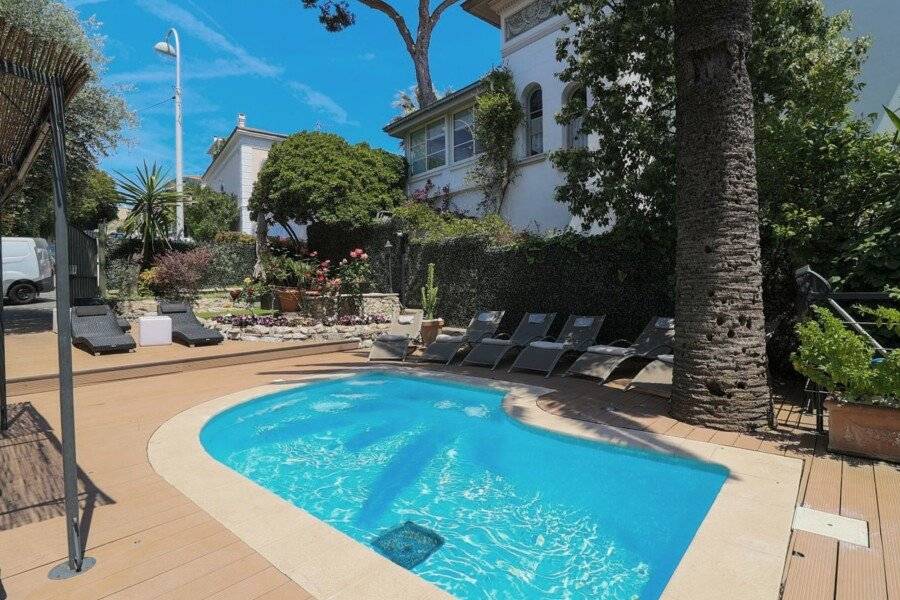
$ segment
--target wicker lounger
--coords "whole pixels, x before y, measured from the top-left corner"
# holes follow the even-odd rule
[[[615,346],[627,340],[617,340],[609,345],[597,345],[589,347],[567,370],[566,375],[576,374],[596,378],[603,382],[607,380],[612,372],[624,362],[636,360],[646,362],[656,359],[659,355],[671,353],[674,336],[674,318],[653,317],[635,341],[629,347]]]
[[[671,396],[672,382],[672,375],[674,359],[673,355],[668,354],[658,355],[655,360],[646,365],[631,381],[626,387],[626,390],[636,389],[640,391],[660,396],[667,398]]]
[[[157,311],[159,315],[168,316],[172,321],[172,340],[190,347],[208,345],[214,345],[222,342],[225,338],[219,331],[203,326],[194,314],[190,306],[184,303],[173,303],[163,302],[158,304]]]
[[[479,311],[471,320],[465,333],[460,335],[440,335],[427,347],[419,358],[421,361],[442,362],[448,365],[454,359],[463,348],[470,346],[495,333],[504,314],[504,311]]]
[[[80,306],[70,308],[72,340],[74,346],[95,355],[113,352],[123,352],[132,350],[136,347],[136,343],[132,336],[123,331],[108,306],[104,305]]]
[[[523,317],[513,334],[507,338],[499,337],[485,337],[469,351],[461,363],[490,366],[493,371],[508,353],[517,351],[534,341],[543,339],[552,325],[557,313],[526,313]]]
[[[411,344],[420,334],[423,311],[416,309],[403,309],[397,316],[388,332],[375,338],[369,355],[368,360],[405,360],[409,353]]]
[[[532,342],[519,353],[509,370],[518,369],[537,371],[545,373],[545,377],[550,377],[554,368],[564,355],[570,352],[583,352],[595,342],[606,315],[592,316],[571,315],[555,341],[538,341]]]

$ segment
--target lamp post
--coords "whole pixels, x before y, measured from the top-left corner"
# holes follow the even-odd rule
[[[393,267],[392,258],[392,250],[393,246],[388,239],[384,247],[387,253],[387,265],[388,287],[390,293],[393,293],[392,274]]]
[[[175,91],[174,95],[175,105],[175,165],[176,191],[178,195],[178,202],[176,206],[176,218],[175,239],[182,239],[184,234],[184,209],[182,196],[183,190],[183,157],[182,134],[182,98],[181,75],[181,56],[178,32],[172,27],[164,39],[154,45],[154,49],[161,54],[175,58]],[[170,37],[175,45],[169,43]]]

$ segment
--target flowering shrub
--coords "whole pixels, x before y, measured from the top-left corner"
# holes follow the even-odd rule
[[[241,289],[231,290],[229,293],[233,302],[243,301],[248,307],[252,307],[256,300],[265,294],[270,291],[270,286],[266,283],[262,281],[248,277],[244,279]]]
[[[370,286],[373,276],[368,254],[362,248],[358,248],[350,252],[349,257],[342,260],[336,270],[338,283],[337,286],[342,292],[353,294],[360,294],[366,291]]]
[[[308,327],[322,324],[328,326],[340,325],[345,326],[379,324],[391,323],[391,317],[381,314],[374,314],[363,317],[356,315],[344,315],[337,317],[327,317],[321,320],[310,318],[289,318],[281,316],[229,315],[214,316],[213,321],[219,324],[234,326],[243,328],[257,325],[267,327],[279,326],[300,327]]]
[[[153,262],[153,268],[146,272],[147,287],[157,296],[167,299],[192,302],[196,299],[212,259],[212,253],[205,247],[184,252],[170,251],[156,257]]]

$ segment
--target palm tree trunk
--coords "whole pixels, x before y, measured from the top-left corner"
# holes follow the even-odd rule
[[[677,270],[676,342],[671,415],[685,422],[726,430],[750,430],[765,426],[771,412],[764,330],[752,95],[745,61],[751,40],[751,0],[675,0],[675,15],[677,104],[676,111],[677,191]]]

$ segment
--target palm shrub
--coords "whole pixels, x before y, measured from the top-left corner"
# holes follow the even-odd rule
[[[142,241],[142,269],[150,268],[157,242],[161,242],[170,248],[168,234],[174,218],[175,207],[179,199],[172,180],[167,178],[167,173],[155,163],[149,167],[145,161],[136,171],[136,177],[129,177],[120,173],[117,182],[121,203],[128,207],[129,213],[124,222],[124,232],[129,235],[137,233]]]
[[[429,263],[427,267],[427,273],[425,285],[421,288],[422,306],[425,318],[434,320],[438,301],[438,287],[435,283],[435,263]]]
[[[815,318],[799,324],[796,329],[800,344],[798,349],[791,357],[796,370],[816,384],[845,401],[887,405],[899,408],[898,393],[900,389],[900,350],[893,350],[885,357],[875,357],[875,351],[871,344],[860,335],[852,331],[840,320],[826,308],[814,306]],[[879,313],[896,320],[884,325],[893,330],[900,326],[900,314],[896,311],[884,310],[880,306]]]

